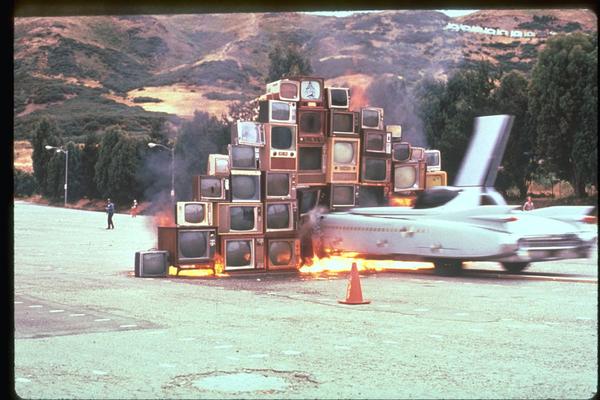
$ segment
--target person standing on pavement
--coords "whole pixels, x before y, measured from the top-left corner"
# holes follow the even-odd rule
[[[530,211],[534,209],[534,204],[531,198],[531,196],[528,196],[527,199],[522,208],[523,211]]]
[[[107,204],[106,209],[108,216],[108,227],[105,229],[114,229],[114,225],[112,219],[114,212],[114,204],[112,203],[110,198],[107,199]]]
[[[138,204],[136,199],[134,199],[133,202],[131,209],[131,217],[134,218],[137,216],[137,211]]]

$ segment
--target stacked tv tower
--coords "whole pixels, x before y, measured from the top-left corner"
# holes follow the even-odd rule
[[[310,231],[307,227],[312,210],[344,211],[356,207],[385,206],[403,199],[407,204],[428,185],[446,185],[445,172],[439,171],[440,155],[438,150],[426,151],[403,142],[400,125],[384,125],[384,108],[366,106],[354,111],[350,107],[351,88],[325,87],[323,77],[296,76],[266,84],[266,93],[257,99],[258,106],[254,121],[238,121],[233,124],[228,154],[211,154],[208,159],[207,174],[193,177],[193,199],[176,203],[175,212],[176,227],[158,227],[158,249],[168,252],[169,264],[179,268],[219,268],[225,272],[248,271],[296,270],[301,266],[305,258],[312,258]]]

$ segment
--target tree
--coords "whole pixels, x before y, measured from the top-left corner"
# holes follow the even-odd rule
[[[528,134],[527,108],[528,104],[528,81],[521,73],[512,71],[501,78],[500,85],[493,93],[493,98],[495,113],[512,115],[515,117],[512,128],[502,162],[502,169],[498,174],[496,188],[506,193],[513,185],[517,188],[521,198],[526,195],[527,187],[527,180],[531,171],[530,164],[532,148],[531,138]]]
[[[56,146],[60,146],[61,142],[61,134],[54,120],[43,118],[40,121],[35,130],[32,141],[32,145],[33,151],[32,155],[33,171],[37,189],[42,195],[47,196],[48,165],[50,161],[55,155],[55,153],[46,149],[45,145]]]
[[[136,140],[126,135],[120,135],[118,140],[112,149],[112,156],[110,160],[108,172],[108,183],[110,188],[111,198],[118,204],[130,204],[134,198],[137,198],[137,189],[139,185],[136,178],[140,162],[138,154]]]
[[[100,140],[97,134],[91,133],[85,136],[84,144],[81,155],[81,175],[82,195],[90,199],[97,198],[99,194],[95,181],[95,167],[98,157]]]
[[[312,73],[312,69],[309,58],[304,54],[301,46],[293,42],[275,45],[271,50],[268,55],[270,63],[269,67],[268,76],[266,80],[268,82],[276,81],[287,75],[292,76],[310,75]]]
[[[536,158],[543,161],[545,168],[561,179],[568,180],[574,188],[577,197],[585,196],[585,185],[591,183],[597,186],[597,35],[575,34],[559,35],[547,41],[546,47],[540,54],[532,73],[530,88],[529,116],[534,136]]]
[[[114,148],[124,134],[120,127],[116,126],[112,126],[107,129],[102,138],[99,149],[98,156],[95,166],[94,180],[100,195],[104,198],[110,197],[113,188],[111,186],[111,163],[114,153]]]
[[[460,166],[472,134],[474,118],[493,112],[492,92],[495,87],[496,77],[492,74],[490,66],[486,63],[479,63],[472,67],[464,67],[449,79],[447,83],[436,81],[425,81],[420,90],[421,105],[419,113],[423,121],[424,130],[430,147],[441,150],[444,170],[448,173],[449,183],[454,178]]]

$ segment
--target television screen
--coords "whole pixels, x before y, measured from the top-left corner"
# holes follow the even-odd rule
[[[427,166],[427,171],[437,171],[441,170],[441,158],[440,151],[438,150],[426,150],[425,153],[425,159]]]
[[[321,171],[322,169],[323,151],[323,147],[319,146],[320,147],[300,147],[298,151],[299,166],[298,167],[299,171],[312,171],[316,170]]]
[[[209,154],[208,158],[207,175],[229,175],[229,156],[222,154]]]
[[[221,174],[228,174],[229,172],[229,163],[227,159],[221,158],[219,158],[215,160],[215,169],[216,173]]]
[[[383,132],[369,132],[364,135],[365,137],[365,151],[375,151],[380,152],[385,151],[386,139],[387,133]]]
[[[363,179],[370,181],[385,181],[387,177],[387,160],[380,158],[364,157],[364,172]]]
[[[247,267],[253,267],[253,241],[250,239],[242,239],[238,240],[226,240],[225,268],[230,267],[236,268]]]
[[[356,159],[355,142],[335,141],[334,145],[333,154],[334,163],[339,164],[345,164],[356,165]]]
[[[231,174],[231,189],[232,201],[260,201],[260,175],[243,175]]]
[[[318,134],[322,133],[323,121],[324,113],[315,111],[306,111],[302,110],[298,112],[299,116],[299,128],[301,133],[314,134]]]
[[[361,124],[363,128],[382,129],[383,109],[373,108],[361,108]]]
[[[266,188],[268,197],[285,197],[290,195],[290,180],[291,178],[289,173],[280,173],[270,172],[266,174]]]
[[[300,216],[310,212],[317,206],[321,193],[320,189],[308,189],[304,190],[298,190],[298,205]]]
[[[349,108],[349,88],[328,88],[329,98],[329,107],[338,108]]]
[[[287,240],[269,240],[268,253],[269,259],[271,263],[276,266],[284,266],[289,265],[292,260],[294,248],[291,241]]]
[[[313,80],[307,79],[309,80],[301,80],[300,91],[300,99],[304,101],[321,101],[322,97],[322,82],[318,80]]]
[[[184,205],[184,219],[186,223],[195,224],[201,223],[205,220],[206,212],[204,204],[200,203],[188,203]]]
[[[163,277],[168,275],[168,251],[141,251],[135,253],[135,263],[134,272],[136,277]]]
[[[257,168],[255,148],[250,146],[242,145],[230,145],[231,163],[231,168],[251,169],[255,169]]]
[[[340,113],[334,112],[332,118],[332,133],[354,133],[354,115],[351,113]]]
[[[332,193],[331,206],[354,206],[355,196],[355,189],[354,185],[332,185]]]
[[[291,208],[289,203],[280,203],[270,204],[266,203],[266,213],[267,229],[276,230],[285,229],[289,229],[292,216],[291,215]]]
[[[200,182],[200,193],[201,197],[206,198],[222,198],[223,196],[222,190],[223,190],[222,182],[222,178],[206,176],[202,176]]]
[[[400,141],[402,137],[402,129],[401,125],[386,125],[386,131],[390,133],[393,141]]]
[[[404,142],[392,143],[392,156],[393,160],[401,162],[408,161],[411,157],[411,147],[409,143]]]
[[[237,231],[251,231],[255,229],[255,213],[256,207],[252,206],[233,206],[229,208],[230,212],[229,214],[230,218],[230,229]]]
[[[236,144],[244,144],[256,146],[260,146],[264,145],[264,129],[262,124],[260,123],[244,121],[238,121],[235,125],[233,131],[234,135],[233,142]]]
[[[285,102],[271,102],[271,119],[279,121],[289,121],[291,117],[291,112],[290,105]]]
[[[271,149],[280,150],[295,150],[295,141],[294,128],[290,126],[272,126],[270,133],[271,137],[270,139]]]
[[[298,86],[297,82],[289,81],[281,81],[279,91],[280,98],[295,101],[298,99]]]
[[[182,230],[178,232],[178,248],[179,254],[178,256],[180,260],[201,258],[208,257],[207,251],[208,249],[208,241],[207,239],[208,231],[200,230]]]
[[[396,165],[394,173],[394,188],[398,190],[401,189],[410,189],[414,187],[417,183],[417,167],[414,165]]]
[[[423,160],[425,156],[425,152],[423,148],[419,147],[411,147],[411,159],[414,160]]]
[[[383,206],[387,204],[385,193],[385,188],[382,186],[361,186],[359,194],[358,203],[361,207],[376,207]]]

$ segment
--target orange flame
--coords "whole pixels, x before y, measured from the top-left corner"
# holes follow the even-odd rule
[[[389,201],[389,205],[391,206],[398,207],[413,207],[415,202],[415,198],[413,197],[390,197]]]
[[[199,277],[226,277],[230,275],[224,271],[224,259],[220,254],[216,254],[212,264],[200,264],[192,266],[188,268],[183,267],[178,270],[176,267],[169,267],[169,275],[172,276]]]
[[[394,270],[411,270],[430,269],[434,266],[428,262],[410,262],[390,260],[369,260],[361,258],[357,258],[355,253],[348,252],[340,256],[333,256],[322,258],[314,257],[310,260],[306,260],[305,264],[298,270],[305,274],[317,274],[327,272],[335,273],[342,272],[350,272],[353,263],[356,263],[358,271],[363,271],[380,272]]]
[[[350,88],[350,110],[358,110],[362,107],[365,107],[369,105],[369,100],[364,88],[362,86],[352,85]]]
[[[153,219],[155,226],[175,226],[174,216],[173,214],[173,210],[162,210],[155,213]]]

